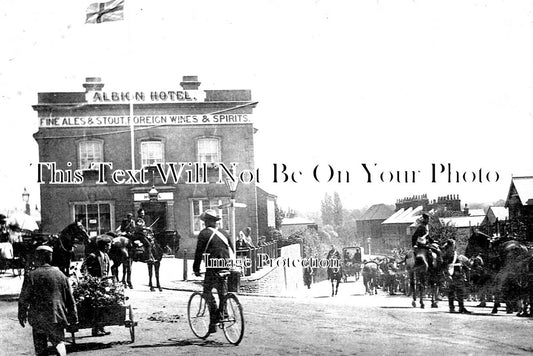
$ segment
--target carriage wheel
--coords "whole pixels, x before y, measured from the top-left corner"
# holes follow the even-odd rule
[[[191,329],[195,336],[199,338],[204,339],[209,336],[210,314],[209,309],[207,306],[207,301],[203,294],[199,292],[194,292],[189,299],[187,312],[188,314],[188,322]]]
[[[135,341],[135,323],[133,317],[133,313],[131,305],[129,307],[129,314],[130,324],[129,329],[130,333],[131,341],[133,344]]]

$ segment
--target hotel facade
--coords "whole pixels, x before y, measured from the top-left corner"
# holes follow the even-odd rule
[[[199,217],[205,209],[216,209],[222,218],[220,226],[227,229],[231,228],[229,203],[232,196],[226,180],[239,182],[234,197],[243,207],[236,207],[236,232],[250,226],[254,239],[267,233],[268,227],[275,225],[275,195],[258,193],[254,155],[254,137],[253,112],[257,104],[252,98],[250,90],[201,90],[197,76],[184,76],[180,86],[172,90],[130,91],[106,91],[104,82],[99,78],[87,78],[82,92],[38,93],[38,103],[32,107],[38,113],[39,131],[33,135],[39,146],[39,161],[37,172],[41,193],[42,232],[57,233],[76,219],[82,219],[90,235],[96,235],[115,230],[127,213],[135,214],[139,208],[145,209],[147,225],[152,225],[155,234],[180,234],[180,248],[194,251],[197,235],[203,227]]]

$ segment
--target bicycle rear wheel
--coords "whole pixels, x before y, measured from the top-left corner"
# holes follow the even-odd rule
[[[191,329],[195,336],[199,338],[204,339],[209,336],[210,312],[205,298],[202,293],[198,292],[194,292],[189,299],[187,313],[188,311],[188,322]]]
[[[226,338],[231,344],[238,345],[241,341],[243,337],[244,333],[244,319],[242,307],[239,301],[235,295],[230,293],[226,297],[224,303],[224,319],[221,321],[223,329],[224,334]]]

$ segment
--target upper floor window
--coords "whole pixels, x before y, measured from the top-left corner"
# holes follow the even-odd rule
[[[79,142],[78,146],[79,150],[79,168],[83,170],[91,169],[90,168],[91,163],[96,162],[103,162],[103,145],[102,141],[86,140]]]
[[[218,138],[199,138],[197,142],[198,162],[203,163],[216,163],[221,161],[220,147],[220,143]]]
[[[158,163],[164,163],[164,144],[160,141],[145,141],[141,143],[141,160],[142,166],[153,166]]]
[[[199,218],[202,212],[208,209],[213,209],[217,211],[218,215],[221,219],[217,222],[217,226],[224,229],[229,230],[229,207],[227,207],[220,209],[218,207],[223,204],[228,202],[228,198],[213,198],[211,199],[205,198],[201,199],[193,199],[190,201],[191,207],[191,213],[192,229],[194,234],[198,234],[204,227],[203,223]]]

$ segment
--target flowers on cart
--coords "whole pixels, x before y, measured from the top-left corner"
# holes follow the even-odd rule
[[[84,275],[74,287],[72,291],[79,309],[80,306],[87,308],[88,307],[92,308],[116,305],[124,305],[124,303],[127,298],[124,294],[124,289],[123,285],[119,283],[115,283],[113,279],[109,278],[104,278],[102,279],[88,275]]]

